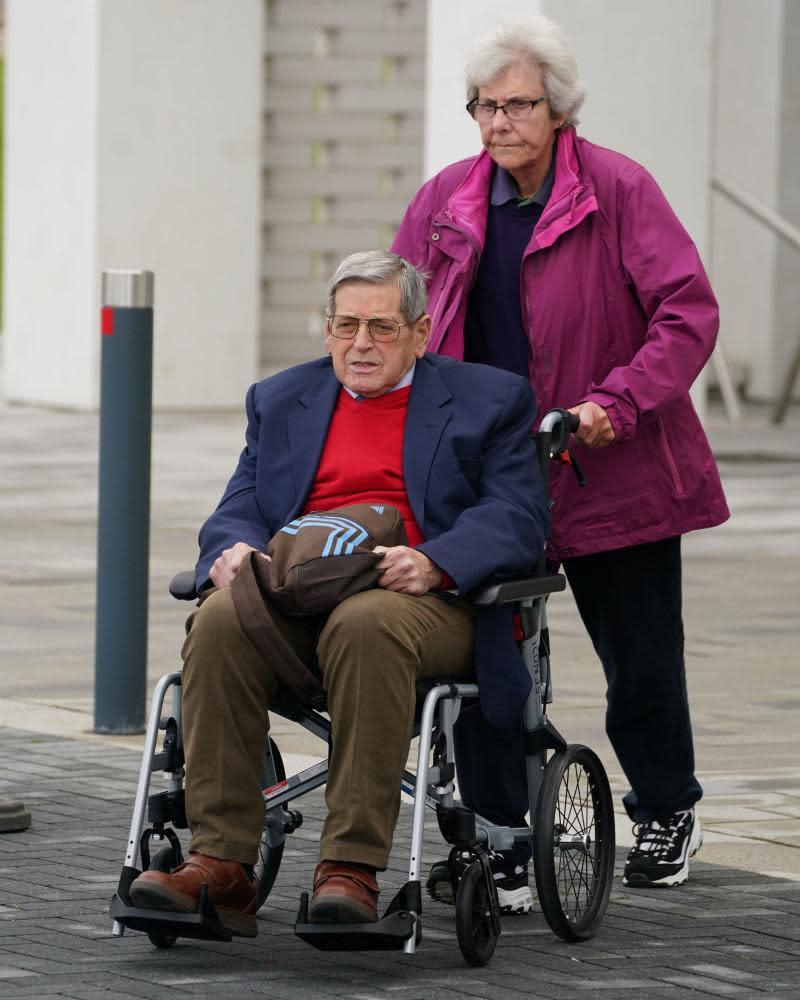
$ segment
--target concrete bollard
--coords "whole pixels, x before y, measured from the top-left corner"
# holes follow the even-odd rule
[[[104,270],[102,276],[102,334],[95,663],[95,731],[101,733],[136,733],[144,731],[147,644],[152,384],[153,276],[152,271]]]

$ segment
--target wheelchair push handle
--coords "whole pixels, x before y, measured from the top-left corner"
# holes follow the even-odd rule
[[[544,415],[539,428],[540,433],[550,435],[549,442],[549,448],[551,456],[557,456],[567,449],[569,436],[579,428],[579,420],[577,416],[561,408],[553,408]]]
[[[549,492],[549,461],[553,459],[571,467],[580,486],[584,488],[587,484],[583,473],[569,446],[570,435],[579,429],[579,417],[562,408],[553,408],[544,415],[537,435],[542,472],[546,487]]]

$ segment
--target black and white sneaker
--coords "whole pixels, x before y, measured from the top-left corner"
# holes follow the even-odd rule
[[[531,911],[533,904],[528,879],[528,865],[519,865],[509,860],[501,853],[489,852],[489,861],[497,889],[500,912],[508,914],[525,914]],[[435,862],[432,867],[426,885],[427,892],[431,898],[440,902],[452,905],[454,901],[451,879],[447,860]],[[459,877],[465,865],[459,861],[460,868]]]
[[[640,887],[676,886],[688,881],[689,859],[696,854],[702,844],[702,830],[693,808],[667,816],[634,825],[635,843],[627,857],[623,881],[625,885]]]

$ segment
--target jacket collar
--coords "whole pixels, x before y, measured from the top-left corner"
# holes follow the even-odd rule
[[[541,249],[552,245],[563,234],[576,226],[598,208],[593,183],[582,165],[575,129],[570,127],[559,130],[557,135],[555,176],[551,195],[534,231],[531,249]],[[490,192],[494,163],[485,148],[474,160],[459,184],[450,196],[441,217],[434,220],[435,225],[454,225],[468,237],[480,254],[484,245]]]
[[[564,233],[576,227],[590,214],[598,210],[593,182],[583,166],[574,127],[560,129],[557,137],[555,177],[551,196],[535,229],[531,249],[540,249],[551,246]]]
[[[313,480],[321,458],[328,429],[341,386],[334,373],[329,357],[323,361],[320,368],[287,417],[289,451],[295,489],[295,505],[287,520],[297,515],[302,508],[313,484]]]
[[[443,218],[434,220],[434,224],[445,225],[454,225],[465,233],[480,254],[484,247],[489,201],[489,192],[495,163],[484,149],[473,161],[467,172],[451,195],[443,211]]]

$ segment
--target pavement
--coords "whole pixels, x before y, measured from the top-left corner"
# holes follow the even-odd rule
[[[291,933],[300,890],[309,888],[323,806],[319,792],[299,804],[307,819],[287,848],[277,884],[259,920],[259,938],[230,945],[180,942],[170,951],[156,951],[141,933],[111,938],[107,908],[124,855],[142,737],[93,734],[97,414],[0,405],[0,798],[22,799],[34,818],[29,831],[0,835],[0,997],[164,996],[166,990],[202,996],[320,996],[436,998],[465,996],[636,997],[800,995],[800,696],[797,685],[800,591],[800,408],[778,429],[753,406],[735,427],[712,409],[707,423],[734,516],[727,525],[686,537],[684,547],[688,681],[694,721],[698,773],[706,791],[700,809],[706,839],[686,887],[658,892],[626,890],[616,878],[607,916],[593,942],[567,946],[548,930],[539,912],[505,921],[497,953],[488,969],[470,970],[460,957],[450,908],[425,906],[423,942],[416,955],[315,952]],[[166,593],[170,576],[195,562],[197,527],[219,498],[243,440],[240,414],[160,413],[154,419],[148,663],[148,690],[162,673],[176,669],[186,607]],[[568,592],[549,602],[556,692],[551,718],[570,741],[590,744],[605,762],[617,800],[626,787],[602,728],[604,695],[601,673]],[[272,729],[291,770],[319,755],[311,736],[279,719]],[[403,880],[410,810],[404,806],[383,898]],[[616,818],[620,863],[630,840],[630,826],[620,812]],[[426,857],[437,858],[441,851],[432,833]]]

